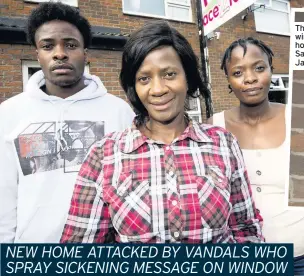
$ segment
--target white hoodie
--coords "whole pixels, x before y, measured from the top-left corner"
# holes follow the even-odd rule
[[[54,96],[49,96],[39,88],[45,84],[44,74],[40,70],[31,77],[24,92],[0,104],[0,243],[8,242],[25,243],[55,243],[59,242],[67,216],[76,176],[85,155],[92,144],[106,133],[123,130],[131,125],[134,115],[133,111],[125,101],[108,93],[98,77],[90,75],[85,75],[85,88],[72,96],[65,99]]]

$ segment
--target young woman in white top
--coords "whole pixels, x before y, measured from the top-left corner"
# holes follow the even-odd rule
[[[240,39],[232,43],[226,50],[222,60],[221,68],[225,73],[229,84],[229,88],[240,101],[240,106],[214,114],[208,122],[225,128],[236,136],[242,149],[252,188],[253,195],[256,205],[264,219],[263,233],[267,243],[294,243],[295,261],[295,275],[304,275],[304,210],[287,210],[284,204],[285,180],[285,175],[288,165],[286,161],[289,153],[289,149],[286,143],[285,112],[285,105],[269,102],[268,95],[273,70],[272,61],[273,53],[271,49],[261,41],[249,37],[245,39]]]

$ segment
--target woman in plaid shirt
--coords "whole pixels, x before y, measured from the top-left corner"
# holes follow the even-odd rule
[[[80,170],[75,187],[68,218],[62,234],[61,242],[105,243],[111,242],[174,243],[178,242],[189,243],[234,243],[259,242],[263,241],[261,230],[261,218],[255,207],[241,151],[234,136],[222,128],[198,123],[190,119],[186,114],[186,100],[190,97],[206,96],[208,102],[210,93],[203,83],[199,73],[197,59],[188,41],[176,30],[163,21],[145,26],[132,34],[124,48],[120,78],[121,83],[137,115],[132,127],[122,132],[117,132],[107,135],[91,149]]]

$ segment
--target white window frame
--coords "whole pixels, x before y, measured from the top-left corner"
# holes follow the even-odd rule
[[[272,83],[270,86],[270,90],[273,91],[288,91],[289,88],[287,87],[285,87],[284,83],[282,78],[287,78],[289,83],[289,75],[287,74],[273,74],[272,77],[272,79],[279,79],[279,86],[274,86]]]
[[[210,66],[209,51],[208,47],[206,46],[204,49],[205,65],[207,72],[206,71],[208,79],[211,84],[211,70]]]
[[[78,0],[54,0],[52,1],[58,2],[62,2],[63,4],[67,4],[71,6],[78,7]],[[30,2],[37,3],[50,2],[50,0],[24,0],[24,2]]]
[[[192,97],[188,98],[194,101],[196,101],[197,105],[197,110],[187,110],[187,114],[191,117],[190,118],[193,116],[199,116],[199,123],[202,123],[202,119],[201,104],[200,98],[190,98]]]
[[[25,91],[25,88],[29,78],[29,73],[28,75],[29,69],[30,68],[39,68],[41,67],[38,61],[26,60],[22,60],[22,71],[23,87],[23,91]]]
[[[287,74],[273,74],[272,77],[272,79],[279,79],[279,84],[278,86],[274,86],[271,82],[270,89],[270,91],[286,91],[286,104],[288,100],[288,94],[287,94],[289,89],[289,75]],[[288,81],[288,85],[286,86],[285,86],[282,78],[287,78]]]
[[[203,122],[202,117],[201,103],[201,99],[199,98],[191,98],[189,99],[196,100],[197,104],[197,110],[187,110],[187,114],[191,117],[195,116],[199,116],[199,121],[197,122],[201,123]],[[209,52],[208,47],[206,47],[204,48],[205,64],[206,68],[207,72],[206,72],[210,83],[211,81],[211,73],[209,61]]]
[[[269,9],[275,11],[285,13],[287,13],[290,19],[290,1],[288,0],[275,0],[275,1],[287,4],[288,10],[288,11],[280,9],[274,8],[272,6],[272,1],[274,0],[268,0],[270,4],[266,4],[266,6],[264,3],[258,0],[254,3],[254,7],[258,7],[262,4],[264,4],[265,6],[265,9]],[[286,36],[290,36],[290,32],[279,32],[275,30],[270,30],[256,29],[257,32],[268,33],[282,35]],[[256,13],[262,12],[257,9],[253,12]]]
[[[269,2],[269,4],[266,4],[266,6],[263,1],[257,0],[254,4],[255,6],[260,7],[260,5],[265,5],[265,6],[265,8],[268,8],[273,10],[282,12],[286,13],[286,11],[281,9],[273,8],[272,5],[273,0],[268,0]],[[288,11],[290,14],[290,1],[288,0],[276,0],[274,1],[288,4],[287,7],[288,5],[289,11]]]
[[[188,4],[184,4],[178,3],[178,0],[162,0],[164,1],[165,11],[165,16],[162,16],[145,13],[137,12],[125,11],[124,5],[124,0],[122,0],[122,4],[123,14],[130,15],[135,15],[147,17],[160,18],[178,21],[183,22],[187,22],[191,23],[193,22],[192,9],[191,0],[186,0]],[[189,16],[188,15],[188,20],[183,19],[179,18],[173,18],[168,15],[168,8],[169,6],[178,7],[183,7],[188,8],[188,12]]]
[[[25,88],[29,79],[29,73],[28,75],[29,69],[30,68],[41,68],[41,67],[38,61],[32,60],[22,60],[22,73],[23,87],[23,91],[25,91]],[[89,65],[87,64],[86,63],[85,68],[84,72],[86,73],[89,73]]]

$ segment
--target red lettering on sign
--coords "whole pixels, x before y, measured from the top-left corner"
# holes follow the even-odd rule
[[[203,1],[204,3],[205,8],[208,4],[208,0],[205,0]]]
[[[218,17],[219,13],[219,7],[217,5],[212,9],[214,10],[211,10],[206,14],[203,16],[203,25],[206,26],[209,22],[213,21],[214,18]]]

